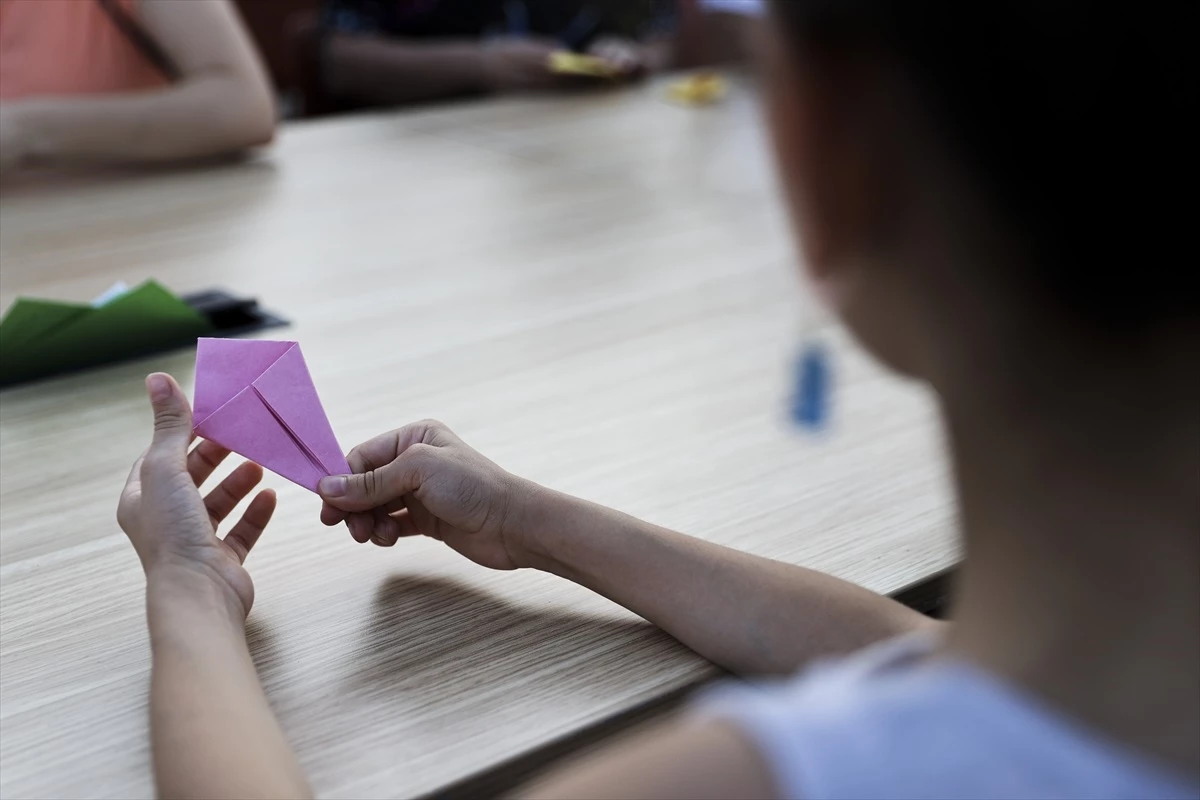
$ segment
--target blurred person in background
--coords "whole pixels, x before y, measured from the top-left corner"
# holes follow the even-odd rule
[[[596,56],[609,64],[616,82],[633,80],[648,73],[702,60],[696,0],[324,0],[313,47],[320,94],[343,106],[386,106],[489,92],[564,91],[598,85],[599,80],[552,72],[547,65],[551,52],[569,50]],[[688,42],[689,31],[698,31]]]
[[[1194,150],[1196,52],[1191,5],[1023,1],[979,3],[879,0],[776,0],[763,51],[767,107],[780,181],[812,281],[852,333],[883,364],[932,388],[946,436],[965,560],[956,578],[954,619],[942,623],[833,577],[677,533],[511,475],[436,422],[413,423],[360,444],[347,456],[353,474],[322,479],[323,523],[346,523],[354,540],[389,548],[405,537],[429,536],[479,565],[499,570],[538,569],[579,583],[638,613],[720,667],[767,681],[729,685],[682,716],[562,771],[520,795],[549,798],[1197,798],[1200,791],[1200,288],[1196,280],[1187,164]],[[241,466],[205,499],[197,488],[226,453],[208,441],[189,451],[192,413],[176,382],[158,373],[147,380],[156,419],[150,449],[132,470],[117,516],[145,566],[153,667],[150,703],[157,784],[162,796],[301,797],[311,792],[261,688],[244,634],[254,588],[242,561],[272,515],[274,495],[259,493],[223,540],[214,528],[257,483],[261,469]]]
[[[26,166],[105,162],[158,163],[229,154],[269,142],[274,135],[275,113],[271,89],[254,46],[229,0],[0,0],[0,172]]]

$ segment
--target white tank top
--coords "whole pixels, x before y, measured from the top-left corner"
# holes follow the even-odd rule
[[[966,664],[939,659],[923,660],[936,646],[936,638],[921,634],[882,643],[841,661],[820,664],[783,683],[724,685],[702,699],[697,708],[699,715],[729,721],[747,734],[763,755],[783,796],[800,800],[895,798],[999,799],[1056,798],[1152,800],[1158,798],[1200,798],[1200,786],[1059,717],[1015,689]]]

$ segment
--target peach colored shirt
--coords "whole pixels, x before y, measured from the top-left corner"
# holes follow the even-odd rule
[[[168,83],[164,77],[122,33],[95,0],[0,0],[0,100],[35,97],[115,93],[160,87]],[[136,14],[135,0],[120,0],[122,6],[131,16]]]

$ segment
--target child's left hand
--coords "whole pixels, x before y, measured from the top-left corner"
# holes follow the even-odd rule
[[[203,499],[198,489],[230,451],[205,440],[188,453],[192,432],[192,413],[185,395],[170,376],[161,373],[148,376],[147,385],[154,413],[154,435],[150,446],[133,466],[118,504],[117,519],[137,551],[149,580],[158,570],[182,569],[215,587],[244,619],[253,603],[254,589],[249,575],[241,564],[273,515],[276,503],[275,493],[267,489],[256,494],[243,515],[222,540],[216,536],[217,527],[262,479],[262,467],[250,462],[240,465]],[[173,585],[197,585],[192,581],[170,580]]]

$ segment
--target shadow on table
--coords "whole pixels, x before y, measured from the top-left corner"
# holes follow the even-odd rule
[[[118,164],[68,168],[35,168],[5,175],[1,185],[6,196],[64,192],[69,193],[119,183],[135,183],[146,179],[179,178],[201,175],[211,175],[219,178],[227,176],[243,176],[249,188],[271,189],[280,175],[277,165],[260,154],[251,152],[218,156],[181,162],[122,165]]]
[[[276,669],[281,663],[281,654],[276,633],[270,626],[262,623],[252,614],[246,621],[245,632],[247,644],[252,660],[259,675],[264,675],[270,670]]]
[[[606,659],[615,665],[627,657],[651,658],[681,651],[684,647],[649,623],[638,619],[618,620],[514,604],[467,585],[442,578],[402,575],[390,578],[378,590],[369,620],[365,623],[354,683],[357,690],[430,693],[431,686],[438,686],[438,693],[452,694],[459,684],[464,690],[496,675],[529,674],[531,682],[551,678],[545,671],[549,655],[561,670],[577,670],[582,663],[606,677],[591,683],[586,691],[611,697],[624,679],[600,668],[599,662]],[[494,700],[500,708],[512,698],[481,692],[479,712]]]

